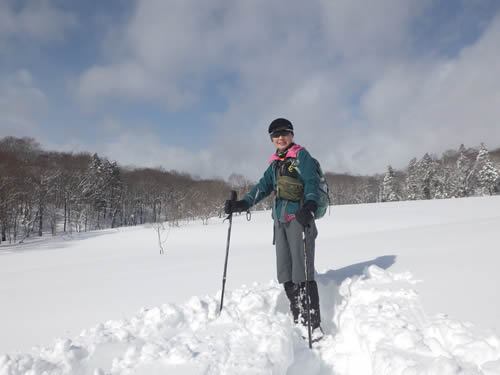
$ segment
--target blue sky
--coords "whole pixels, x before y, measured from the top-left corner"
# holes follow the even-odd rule
[[[0,136],[32,136],[48,149],[97,152],[125,165],[156,166],[188,172],[203,177],[226,177],[235,171],[255,180],[261,175],[273,150],[266,128],[275,117],[287,117],[296,125],[295,140],[310,150],[321,162],[325,170],[358,174],[383,172],[388,164],[400,169],[413,157],[420,157],[426,152],[441,153],[462,143],[476,147],[481,141],[491,148],[500,147],[500,2],[493,0],[459,1],[436,1],[386,0],[374,2],[338,0],[239,1],[217,0],[210,1],[124,0],[72,2],[60,0],[0,0]]]

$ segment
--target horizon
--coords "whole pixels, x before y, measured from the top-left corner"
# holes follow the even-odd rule
[[[162,166],[139,166],[131,164],[123,164],[118,161],[96,152],[93,153],[89,151],[81,150],[77,152],[45,149],[37,140],[31,137],[23,137],[21,138],[13,137],[18,139],[27,138],[34,141],[35,145],[39,147],[42,152],[68,153],[72,155],[88,155],[90,158],[94,153],[102,160],[107,160],[111,162],[116,162],[121,169],[130,170],[152,169],[170,173],[187,174],[188,177],[196,181],[211,180],[221,180],[225,182],[230,182],[231,176],[238,173],[235,172],[226,177],[216,176],[203,177],[186,171],[174,169],[166,169]],[[371,174],[365,174],[342,172],[323,169],[325,173],[338,176],[347,175],[345,176],[360,177],[373,177],[382,176],[388,171],[375,172]],[[385,169],[389,166],[391,166],[395,172],[405,172],[411,159],[415,158],[418,162],[426,153],[418,157],[415,156],[407,161],[402,168],[397,168],[393,167],[394,163],[390,163]],[[439,155],[434,153],[427,153],[434,159],[441,160],[448,151],[459,152],[460,146],[455,149],[448,149],[444,151]],[[464,143],[461,143],[467,151],[479,151],[481,145],[466,146]],[[487,149],[489,153],[500,153],[500,146],[492,149]],[[0,138],[0,142],[4,139],[10,136],[3,137],[5,138]],[[253,180],[250,180],[251,183],[257,183]],[[245,179],[249,176],[242,175]]]

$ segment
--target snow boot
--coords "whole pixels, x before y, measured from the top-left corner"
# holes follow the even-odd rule
[[[308,285],[310,302],[309,307],[310,305],[311,327],[313,331],[320,326],[321,321],[320,314],[319,299],[319,295],[316,281],[308,281]],[[308,322],[307,321],[307,304],[306,287],[305,282],[300,284],[299,300],[300,298],[300,315],[301,319],[300,320],[301,324],[307,326]]]
[[[324,333],[321,327],[320,326],[312,330],[311,335],[311,342],[314,343],[318,342],[324,337]],[[307,326],[299,325],[298,327],[301,335],[303,339],[307,341],[308,339],[308,328]]]
[[[318,288],[316,281],[308,281],[310,314],[311,324],[311,341],[316,342],[322,339],[324,335],[323,331],[320,325],[321,323]],[[308,325],[307,299],[306,290],[306,283],[304,282],[300,284],[299,300],[300,298],[300,322],[306,333],[303,339],[308,339],[307,329]]]
[[[290,309],[292,313],[294,323],[298,325],[304,339],[308,340],[307,326],[308,328],[307,315],[307,304],[305,282],[298,284],[289,281],[284,283],[284,288],[287,296],[290,302]],[[310,304],[311,316],[312,342],[317,342],[323,337],[324,333],[320,326],[321,321],[320,317],[319,300],[319,295],[316,281],[309,281]]]
[[[297,324],[299,321],[299,317],[301,312],[300,297],[300,285],[296,284],[291,281],[286,281],[284,285],[285,292],[290,302],[290,310],[292,314],[294,323]]]
[[[318,342],[324,337],[324,333],[321,327],[319,325],[317,328],[313,329],[311,335],[311,339],[312,343]]]

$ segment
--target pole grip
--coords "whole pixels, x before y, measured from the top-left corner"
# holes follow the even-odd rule
[[[232,201],[236,201],[237,199],[237,192],[234,190],[232,190],[230,194],[231,194],[230,199]]]

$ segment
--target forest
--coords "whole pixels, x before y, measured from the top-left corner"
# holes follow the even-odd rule
[[[240,198],[254,186],[254,182],[239,174],[232,174],[227,181],[220,179],[202,179],[177,171],[167,171],[160,168],[142,168],[123,166],[96,154],[46,151],[32,138],[6,137],[0,140],[0,242],[5,241],[12,243],[22,242],[28,237],[87,231],[150,223],[166,223],[174,227],[185,221],[202,220],[205,225],[212,216],[222,217],[223,204],[232,189],[236,190]],[[389,165],[385,174],[364,176],[326,172],[332,205],[383,202],[403,200],[438,199],[500,194],[500,148],[489,152],[483,144],[478,148],[466,148],[462,145],[456,150],[448,150],[440,157],[426,153],[421,159],[412,158],[404,170],[395,170]],[[254,209],[267,209],[271,207],[272,199],[271,195]]]

